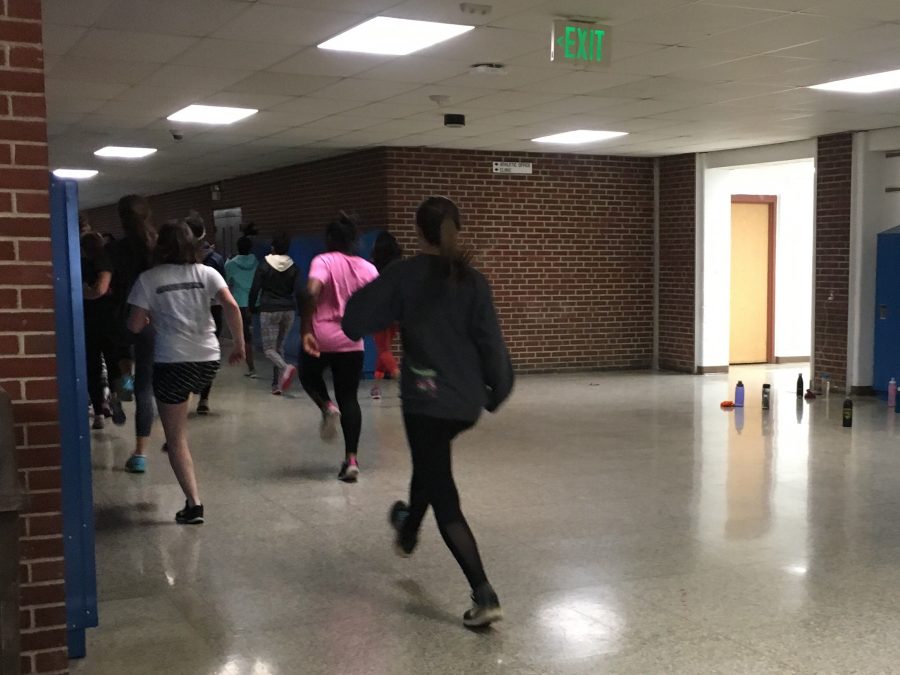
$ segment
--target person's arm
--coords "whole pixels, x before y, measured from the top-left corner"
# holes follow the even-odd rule
[[[136,334],[141,333],[150,322],[149,312],[145,308],[132,305],[126,324],[129,331]]]
[[[483,280],[479,280],[477,305],[471,329],[471,334],[480,356],[483,376],[485,384],[489,391],[489,401],[485,407],[490,412],[495,412],[511,394],[514,382],[514,374],[511,361],[499,323],[492,297],[490,286]]]
[[[93,285],[83,284],[83,297],[87,300],[93,300],[101,298],[107,294],[109,290],[113,274],[109,271],[100,271],[96,281]]]
[[[233,347],[229,360],[230,365],[235,365],[243,361],[246,357],[246,346],[244,340],[243,324],[240,309],[229,288],[221,288],[216,295],[216,299],[223,308],[223,314],[232,336],[233,343]]]
[[[301,300],[300,310],[301,320],[302,347],[308,354],[318,358],[320,355],[320,349],[316,338],[313,332],[312,321],[323,286],[322,282],[318,279],[310,278],[307,283],[306,293]]]
[[[262,282],[262,266],[258,266],[255,272],[248,300],[248,308],[254,313],[258,313],[258,301],[261,290]]]
[[[355,293],[348,302],[342,322],[342,330],[353,341],[385,329],[401,319],[401,297],[399,291],[401,279],[398,265],[387,267],[382,275]]]

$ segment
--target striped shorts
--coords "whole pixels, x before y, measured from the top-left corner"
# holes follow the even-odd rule
[[[153,388],[155,397],[159,402],[167,404],[179,404],[187,401],[191,393],[199,394],[213,381],[220,366],[220,361],[200,362],[155,363],[153,369]]]

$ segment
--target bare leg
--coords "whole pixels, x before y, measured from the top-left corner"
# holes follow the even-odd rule
[[[159,415],[165,434],[169,460],[176,477],[187,499],[189,506],[194,506],[201,503],[198,490],[192,457],[188,446],[187,429],[188,401],[178,404],[167,404],[157,401]]]

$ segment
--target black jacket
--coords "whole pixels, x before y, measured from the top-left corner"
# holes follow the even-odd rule
[[[263,312],[286,311],[296,311],[295,294],[298,278],[298,271],[296,265],[292,264],[288,267],[280,271],[271,265],[268,259],[273,256],[267,256],[260,264],[256,272],[250,293],[248,307],[256,307],[257,298],[259,298],[259,311]]]
[[[465,421],[476,421],[483,409],[493,412],[507,399],[513,388],[514,376],[510,358],[496,315],[489,283],[479,272],[470,268],[462,280],[452,280],[442,274],[440,262],[435,256],[421,255],[389,265],[379,278],[356,293],[348,303],[342,325],[344,331],[352,340],[384,329],[396,322],[400,324],[404,356],[401,382],[404,412]]]

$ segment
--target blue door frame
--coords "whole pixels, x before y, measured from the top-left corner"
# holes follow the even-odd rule
[[[85,629],[98,626],[95,556],[94,510],[92,488],[90,434],[87,415],[88,405],[84,340],[77,186],[73,181],[64,181],[51,177],[51,236],[54,282],[59,408],[62,454],[62,492],[68,646],[70,658],[84,658],[86,651]]]

